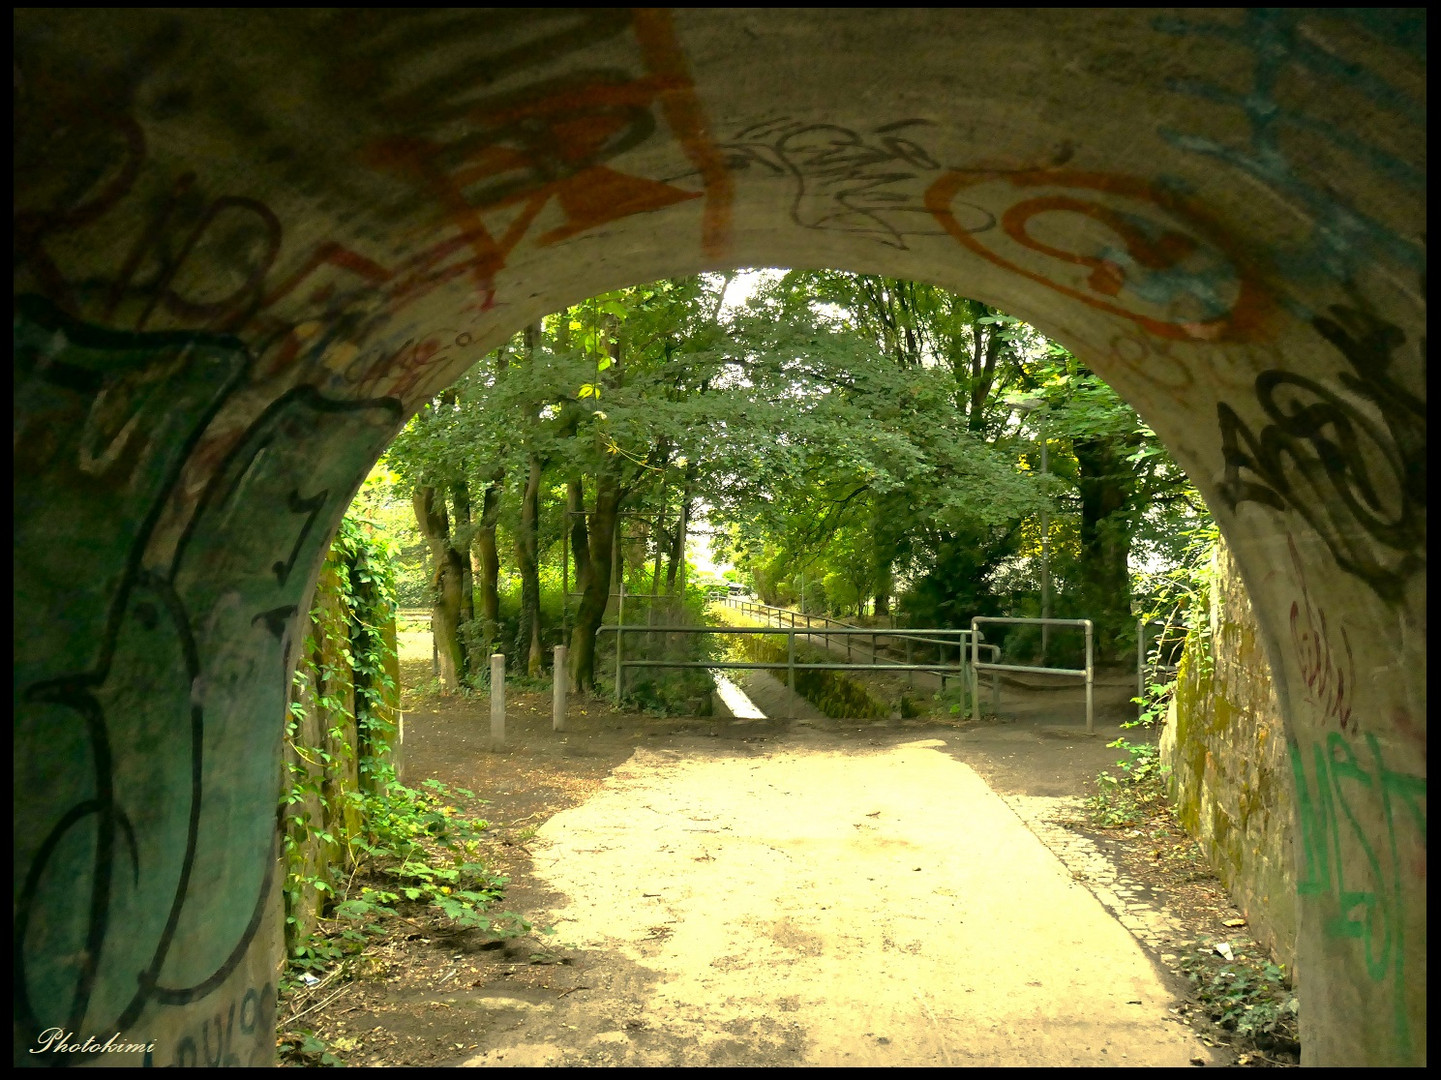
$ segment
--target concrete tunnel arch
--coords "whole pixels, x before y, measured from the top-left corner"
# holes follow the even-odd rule
[[[327,540],[369,465],[411,412],[519,326],[597,291],[683,273],[757,265],[836,267],[932,281],[1003,308],[1068,344],[1142,413],[1202,489],[1232,546],[1256,608],[1287,725],[1293,767],[1304,1056],[1309,1063],[1424,1063],[1426,1042],[1425,317],[1424,11],[445,11],[430,13],[24,10],[15,14],[16,676],[16,1063],[47,1027],[153,1043],[156,1064],[271,1060],[279,910],[273,841],[282,714],[298,614],[313,589]]]

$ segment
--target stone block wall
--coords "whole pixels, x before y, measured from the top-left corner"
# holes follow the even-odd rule
[[[1180,662],[1177,687],[1162,734],[1161,751],[1182,825],[1195,837],[1235,903],[1249,921],[1251,934],[1290,970],[1295,964],[1297,925],[1297,891],[1295,878],[1293,784],[1280,707],[1252,608],[1231,552],[1221,543],[1212,558],[1213,583],[1205,632],[1191,634]]]

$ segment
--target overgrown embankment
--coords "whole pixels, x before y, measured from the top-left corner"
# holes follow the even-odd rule
[[[365,524],[346,518],[323,566],[291,694],[285,744],[287,775],[281,798],[285,867],[285,943],[291,969],[282,980],[281,1045],[285,1056],[303,1063],[334,1063],[311,1030],[296,1028],[293,1022],[311,1011],[311,994],[334,979],[343,984],[355,976],[351,961],[396,920],[424,930],[437,923],[448,932],[468,928],[505,938],[530,928],[510,913],[493,918],[486,913],[506,885],[478,860],[478,838],[488,824],[461,808],[477,802],[474,792],[427,780],[420,791],[400,784],[394,768],[401,727],[391,551]]]

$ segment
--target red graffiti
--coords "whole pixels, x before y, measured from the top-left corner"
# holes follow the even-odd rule
[[[444,286],[465,280],[474,286],[480,311],[496,306],[496,277],[525,238],[542,248],[626,218],[703,198],[702,249],[716,259],[728,243],[733,186],[724,158],[713,140],[669,13],[646,9],[614,16],[615,31],[629,25],[640,60],[638,76],[614,67],[587,68],[465,104],[461,95],[442,123],[407,123],[368,145],[362,160],[406,181],[438,207],[443,236],[387,266],[333,238],[283,259],[285,233],[272,207],[244,192],[203,193],[195,172],[184,172],[158,191],[136,187],[150,161],[145,132],[133,118],[87,104],[71,108],[71,123],[26,139],[17,159],[16,270],[30,276],[30,284],[71,315],[139,329],[243,333],[256,352],[255,379],[274,379],[290,366],[321,358],[346,369],[346,381],[382,387],[385,373],[368,367],[357,373],[356,347],[382,333],[394,343],[396,314]],[[47,248],[49,238],[79,232],[121,205],[138,206],[138,228],[115,273],[67,275]],[[658,125],[657,112],[700,177],[700,191],[616,169],[611,160],[650,139]],[[400,348],[410,358],[400,382],[415,386],[414,342]],[[602,36],[564,44],[566,51],[602,40]],[[373,362],[378,352],[396,356],[393,345],[365,352]]]
[[[1107,174],[1047,169],[1017,170],[977,169],[945,172],[929,187],[924,201],[930,213],[962,245],[991,262],[1088,305],[1131,320],[1159,338],[1181,340],[1238,340],[1252,336],[1269,308],[1265,295],[1242,261],[1217,240],[1222,231],[1176,193],[1138,179]],[[982,186],[1027,189],[1059,188],[1065,194],[1041,194],[1013,202],[1000,216],[1001,230],[978,233],[963,229],[950,208],[961,189],[968,189],[971,202],[982,201]],[[1091,244],[1091,250],[1072,250],[1038,236],[1043,218],[1068,239],[1094,235],[1055,215],[1074,215],[1098,223],[1117,243]],[[1050,269],[1057,263],[1079,267],[1089,272],[1067,278]]]
[[[623,218],[700,197],[700,192],[686,191],[661,182],[620,173],[600,163],[623,147],[638,143],[651,129],[650,106],[667,83],[647,77],[621,85],[597,80],[581,86],[565,86],[548,95],[507,109],[476,113],[469,118],[474,127],[447,143],[410,136],[394,136],[376,142],[368,156],[369,163],[427,186],[460,234],[427,252],[434,263],[463,246],[471,251],[468,260],[445,267],[445,278],[468,273],[485,296],[484,309],[493,305],[496,275],[547,204],[555,200],[566,222],[541,234],[535,242],[542,247]],[[486,224],[486,216],[516,207],[520,210],[496,233]]]
[[[1342,731],[1347,731],[1351,722],[1351,707],[1347,697],[1348,687],[1354,687],[1356,681],[1354,659],[1345,626],[1338,627],[1344,654],[1344,670],[1340,653],[1334,648],[1329,632],[1325,611],[1312,603],[1294,540],[1288,535],[1290,556],[1300,582],[1301,599],[1292,602],[1290,610],[1290,632],[1304,683],[1306,699],[1322,708],[1323,718],[1336,717]]]
[[[708,132],[708,123],[691,79],[683,50],[675,33],[670,12],[665,9],[634,9],[633,29],[648,69],[666,85],[659,95],[660,105],[667,122],[686,155],[701,173],[706,199],[703,218],[701,246],[707,258],[718,259],[724,255],[729,243],[734,185],[726,159]]]

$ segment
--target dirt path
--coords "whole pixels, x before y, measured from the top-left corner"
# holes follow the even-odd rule
[[[532,873],[567,899],[542,918],[557,927],[559,940],[600,961],[583,988],[559,1001],[517,1009],[517,1021],[474,1065],[1046,1065],[1099,1064],[1186,1065],[1207,1051],[1168,1011],[1175,997],[1132,938],[1038,841],[969,767],[950,756],[940,738],[863,748],[830,734],[800,733],[742,752],[703,743],[639,750],[583,804],[556,815],[539,831]]]
[[[500,943],[475,930],[456,934],[421,912],[337,981],[285,1005],[347,1064],[656,1064],[1234,1062],[1236,1054],[1204,1047],[1176,1020],[1185,986],[1173,973],[1181,945],[1208,934],[1247,948],[1231,907],[1184,837],[1152,831],[1092,833],[1058,826],[1116,758],[1114,721],[1087,739],[1075,723],[1048,724],[1045,715],[1008,724],[812,720],[735,722],[724,717],[669,719],[616,711],[603,701],[574,701],[566,733],[551,731],[549,693],[512,693],[508,698],[508,746],[488,753],[487,702],[447,698],[406,690],[406,780],[413,785],[431,777],[483,793],[490,840],[483,858],[512,879],[503,906],[559,931]],[[429,678],[429,641],[403,639],[403,683],[416,688]],[[1226,1036],[1204,1027],[1212,1047]]]

